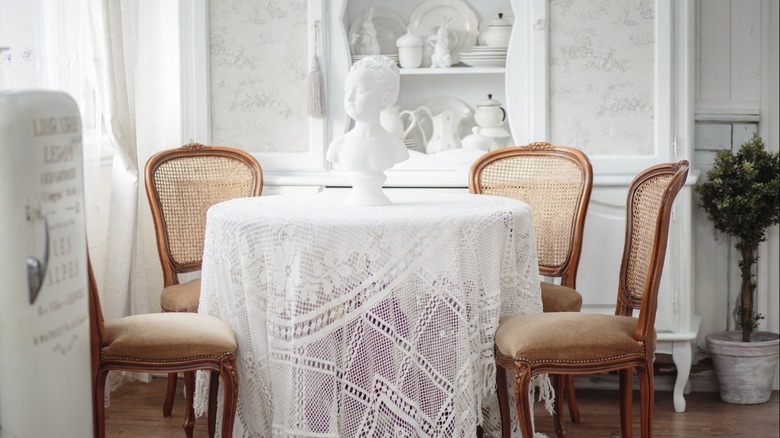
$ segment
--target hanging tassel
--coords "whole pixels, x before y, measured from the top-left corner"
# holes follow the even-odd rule
[[[324,86],[324,79],[316,54],[312,61],[312,66],[308,80],[308,115],[314,117],[325,117]]]
[[[320,26],[319,20],[314,25],[314,32],[315,36],[314,43],[314,54],[308,78],[308,115],[312,117],[325,117],[324,77],[321,70],[319,61],[317,57]]]

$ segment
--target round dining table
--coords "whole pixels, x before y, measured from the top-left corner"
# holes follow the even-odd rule
[[[528,204],[500,196],[417,191],[409,189],[388,194],[393,205],[377,207],[344,207],[347,191],[340,191],[235,199],[214,205],[208,210],[202,269],[199,312],[213,315],[227,322],[234,329],[238,342],[239,399],[235,437],[473,437],[479,424],[489,433],[499,427],[495,391],[494,333],[501,318],[512,314],[542,312],[534,231]],[[196,396],[196,412],[206,411],[207,379],[199,375]]]

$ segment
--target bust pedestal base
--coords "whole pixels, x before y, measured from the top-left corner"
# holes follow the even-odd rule
[[[353,171],[349,173],[349,180],[352,186],[352,190],[349,196],[345,199],[344,204],[346,206],[369,207],[367,206],[384,206],[391,205],[389,198],[383,193],[382,186],[386,179],[384,172],[368,171]]]

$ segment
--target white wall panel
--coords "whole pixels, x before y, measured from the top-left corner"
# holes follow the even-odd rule
[[[730,99],[734,101],[750,103],[757,106],[760,99],[761,79],[761,4],[760,0],[742,0],[731,2],[730,39],[731,48],[730,67],[731,76],[730,81]]]
[[[697,3],[698,13],[698,34],[697,47],[699,67],[697,71],[697,113],[710,113],[757,114],[760,105],[761,83],[761,0],[701,0]]]

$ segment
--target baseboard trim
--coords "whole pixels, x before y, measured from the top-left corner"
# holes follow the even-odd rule
[[[619,390],[619,381],[617,373],[602,373],[604,374],[583,375],[575,377],[575,387],[584,389]],[[690,390],[693,392],[715,392],[719,391],[718,384],[714,370],[706,370],[696,373],[692,373],[689,378]],[[654,375],[654,385],[656,391],[673,391],[676,379],[676,374]],[[634,387],[638,390],[638,382],[635,375],[634,382]]]

